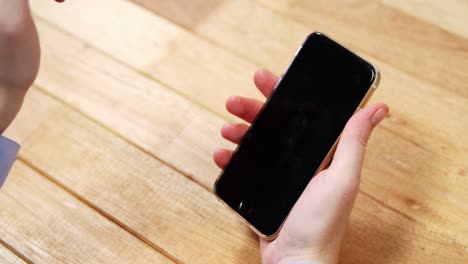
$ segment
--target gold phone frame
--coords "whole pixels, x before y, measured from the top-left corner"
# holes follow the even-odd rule
[[[373,64],[369,62],[339,42],[331,38],[327,35],[321,32],[315,32],[311,34],[317,33],[321,34],[325,36],[341,46],[348,51],[366,62],[373,67],[375,77],[373,82],[370,86],[367,92],[356,109],[354,113],[355,113],[364,107],[367,103],[377,88],[380,83],[381,75],[379,69]],[[267,241],[271,241],[275,239],[278,235],[287,219],[289,215],[289,213],[286,217],[278,229],[274,234],[270,235],[266,235],[262,233],[257,229],[248,221],[240,214],[218,196],[216,189],[217,184],[224,171],[222,170],[216,180],[214,184],[213,191],[217,199],[225,206],[236,214],[240,219],[244,223],[255,233],[262,239]],[[323,160],[321,164],[311,178],[312,179],[319,173],[323,170],[326,169],[331,162],[342,132],[341,132],[334,144]],[[285,72],[287,72],[296,58],[303,46],[308,37],[307,37],[303,44],[299,47],[289,64]],[[282,75],[276,84],[274,90],[275,90],[281,82],[283,78]],[[233,156],[238,150],[240,145],[239,143],[235,150]],[[256,122],[254,120],[252,123]]]

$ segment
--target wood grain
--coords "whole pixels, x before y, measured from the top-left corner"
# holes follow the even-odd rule
[[[390,124],[382,124],[386,129],[392,132],[393,136],[383,137],[376,147],[369,149],[369,156],[381,158],[386,156],[378,154],[380,150],[386,147],[386,142],[391,141],[395,143],[393,150],[409,149],[422,148],[421,153],[428,153],[417,157],[425,156],[428,158],[441,155],[445,161],[440,174],[449,175],[453,181],[447,185],[447,189],[437,191],[444,195],[458,188],[460,181],[463,187],[467,185],[459,171],[466,171],[467,149],[463,146],[468,145],[467,138],[464,133],[468,127],[467,119],[462,117],[462,113],[467,112],[468,101],[451,92],[427,82],[406,74],[382,61],[376,60],[383,73],[383,80],[380,91],[374,97],[374,101],[381,100],[389,103],[392,109]],[[222,1],[203,23],[191,28],[203,36],[242,53],[247,56],[251,50],[245,47],[246,43],[261,43],[262,38],[275,39],[287,48],[287,42],[278,39],[277,35],[284,35],[291,36],[290,32],[302,32],[307,35],[306,29],[300,30],[301,26],[296,23],[280,18],[275,14],[245,1],[234,1],[230,3]],[[399,180],[389,188],[393,190],[401,189],[400,184],[411,176],[412,184],[419,184],[422,179],[430,179],[434,172],[432,166],[422,165],[427,164],[426,160],[394,151],[394,155],[406,157],[391,161],[407,167],[428,167],[424,174],[418,171],[401,175],[397,173],[393,179]],[[177,23],[184,23],[177,12],[167,13],[164,4],[154,4],[150,1],[138,0],[136,2]],[[412,215],[415,213],[406,202],[398,204],[392,202],[401,200],[400,196],[389,197],[383,194],[382,190],[375,189],[370,192],[381,200],[386,201],[405,213]],[[388,162],[394,158],[385,157],[387,159],[380,169],[376,182],[384,182],[388,186],[387,178],[389,173],[385,168],[393,165]],[[462,206],[461,210],[456,209],[458,216],[454,218],[454,223],[460,223],[466,216],[467,208]],[[262,35],[247,35],[234,30],[239,28],[246,29],[253,28],[252,32],[262,32]],[[463,224],[461,228],[462,233],[452,232],[457,237],[467,236],[468,226]],[[201,5],[196,1],[180,1],[179,5]],[[242,18],[229,12],[222,12],[223,9],[243,12]],[[258,49],[255,54],[262,54],[268,57],[269,49]],[[401,136],[410,142],[399,141],[397,144],[393,138]],[[442,215],[450,215],[453,210],[449,209],[443,213],[436,209]],[[463,191],[458,191],[454,196],[466,197]],[[280,32],[284,28],[273,23],[283,24],[289,31]],[[446,116],[458,116],[457,120],[447,120]],[[402,193],[411,193],[411,188],[402,191]],[[424,189],[423,193],[430,195],[431,191]],[[439,230],[446,229],[453,224],[448,224]],[[254,26],[246,27],[240,26],[247,23]],[[425,213],[421,213],[421,219],[426,219]],[[456,199],[458,204],[463,204],[462,200]],[[441,204],[439,208],[445,208],[446,204]],[[409,204],[417,203],[418,198]],[[264,25],[261,29],[254,27]],[[431,100],[436,97],[442,100]],[[413,176],[425,175],[421,178]],[[454,136],[455,131],[461,132]],[[460,139],[465,143],[459,144]],[[238,23],[234,27],[231,23]],[[275,25],[269,27],[270,22]],[[280,53],[277,57],[284,57]],[[450,151],[446,151],[449,144]],[[447,134],[448,129],[451,133]]]
[[[229,212],[206,190],[117,136],[113,133],[81,115],[63,104],[60,110],[40,125],[25,138],[16,137],[23,146],[21,157],[35,168],[47,174],[61,185],[71,190],[83,199],[131,233],[155,248],[164,250],[166,254],[176,261],[195,263],[213,263],[220,259],[225,259],[232,263],[245,263],[258,260],[257,240],[239,220]],[[16,123],[35,123],[34,115],[37,111],[34,104],[27,103]],[[32,89],[27,100],[41,101],[47,104],[54,99],[39,91]],[[13,128],[9,132],[12,136],[22,134]],[[125,239],[118,239],[116,243],[123,247]],[[108,234],[99,234],[108,238],[113,237]],[[210,254],[204,254],[207,248],[210,248]]]
[[[272,12],[268,9],[257,4],[253,1],[243,0],[236,1],[226,0],[216,0],[212,8],[201,21],[195,24],[191,23],[198,15],[194,12],[189,12],[204,6],[203,1],[192,1],[188,0],[172,1],[161,0],[157,1],[145,0],[135,0],[134,2],[175,23],[193,32],[202,38],[218,45],[257,65],[271,70],[277,74],[281,74],[304,39],[311,31],[295,23],[291,23],[280,15]],[[183,14],[176,11],[182,9],[186,10]],[[175,9],[170,7],[176,5]]]
[[[12,252],[3,246],[0,245],[0,262],[6,264],[22,264],[27,263],[17,256]]]
[[[381,141],[374,149],[376,153],[387,140],[395,141],[394,137],[398,137],[398,134],[402,134],[403,138],[411,138],[409,143],[413,143],[424,149],[432,155],[437,153],[446,146],[444,145],[434,146],[429,143],[434,142],[434,136],[442,138],[436,142],[447,144],[454,143],[450,147],[450,151],[456,150],[453,154],[449,151],[441,153],[449,156],[449,162],[454,164],[447,167],[451,170],[448,172],[444,172],[453,175],[451,183],[456,188],[459,182],[457,176],[452,174],[459,170],[464,170],[466,165],[457,159],[461,155],[466,155],[466,151],[463,146],[455,143],[452,138],[445,133],[447,126],[458,126],[450,131],[460,131],[459,139],[463,140],[467,139],[462,134],[464,130],[468,125],[465,119],[461,119],[461,122],[454,122],[450,123],[444,122],[446,116],[452,113],[463,112],[467,111],[467,105],[463,98],[459,100],[450,92],[439,89],[409,76],[400,77],[402,73],[389,66],[384,68],[389,77],[383,81],[381,92],[375,96],[388,101],[391,106],[396,106],[391,118],[392,124],[385,127],[395,133],[389,135],[386,139]],[[414,158],[410,156],[408,160],[417,167],[421,164],[426,164],[426,160]],[[436,96],[440,98],[448,98],[447,101],[438,101],[430,100],[431,105],[426,103],[428,102],[421,94],[427,94],[427,99]],[[72,32],[78,31],[78,33],[85,30],[72,25],[69,26],[65,21],[66,29]],[[190,98],[195,91],[191,89],[185,89],[180,92],[182,92]],[[439,109],[440,115],[436,113],[430,116],[425,113],[432,111],[430,109]],[[141,17],[145,13],[135,8],[135,16]],[[205,86],[213,91],[219,87],[217,85]],[[448,102],[454,102],[455,107],[450,110]],[[92,39],[87,39],[93,45],[100,45]],[[57,18],[56,23],[62,25],[64,20]],[[400,209],[404,211],[412,212],[406,206]],[[399,97],[400,92],[408,95],[404,98]],[[412,177],[415,184],[419,182],[419,178]],[[386,80],[395,85],[388,85],[392,88],[387,88]],[[91,21],[85,21],[79,25],[91,24]],[[200,103],[204,105],[209,105],[210,101],[204,101]],[[387,177],[384,173],[381,173],[381,181]],[[50,16],[47,12],[47,18],[58,16],[54,14]],[[120,53],[114,53],[115,58],[123,54]],[[379,198],[381,191],[374,194]],[[383,164],[382,172],[383,170],[389,164]],[[229,63],[221,60],[218,64]],[[101,16],[96,11],[96,19]],[[146,28],[145,24],[141,24],[140,28]],[[395,149],[403,149],[398,144]],[[402,145],[407,145],[404,141],[400,141]],[[382,200],[387,200],[389,197],[382,197]],[[111,32],[106,32],[105,35],[113,34]],[[439,120],[439,123],[434,123],[433,120]],[[413,87],[409,91],[406,87]],[[196,179],[198,174],[193,174]],[[179,54],[173,54],[174,58]],[[415,138],[419,135],[419,141]],[[200,182],[207,182],[205,179]],[[116,34],[113,38],[118,38]],[[137,39],[133,37],[129,39]],[[410,94],[414,91],[413,95]]]
[[[433,83],[444,89],[456,92],[460,96],[468,97],[468,90],[466,85],[468,78],[464,69],[468,68],[468,40],[455,34],[449,32],[435,25],[419,19],[377,1],[326,1],[286,0],[274,1],[256,0],[284,15],[285,15],[314,30],[322,30],[336,36],[346,44],[387,63],[409,74]]]
[[[459,94],[447,91],[445,85],[438,86],[427,82],[427,78],[418,78],[399,69],[401,68],[389,65],[388,61],[368,53],[370,49],[362,49],[356,45],[363,45],[364,40],[354,41],[355,37],[347,37],[338,31],[333,37],[356,48],[378,65],[382,72],[382,82],[379,90],[372,101],[384,101],[391,106],[394,124],[389,128],[406,138],[410,138],[422,146],[428,147],[435,153],[448,154],[449,158],[460,159],[468,159],[466,147],[468,138],[464,134],[465,129],[468,125],[468,120],[462,116],[467,110],[468,102],[466,98],[460,98]],[[221,46],[226,46],[261,65],[274,68],[277,73],[282,71],[299,45],[310,32],[311,28],[279,15],[250,1],[221,1],[205,20],[203,25],[197,25],[193,30]],[[186,18],[182,18],[181,14],[165,9],[169,1],[159,1],[157,5],[145,0],[135,0],[139,3],[160,15],[165,16],[177,23],[182,23]],[[198,1],[177,1],[180,6],[199,6],[203,4]],[[330,16],[327,20],[319,20],[323,23],[328,22],[333,25],[337,24],[344,32],[349,26],[336,23]],[[305,19],[311,14],[300,14],[293,13],[292,17]],[[246,34],[235,29],[250,29],[252,34]],[[278,1],[266,1],[271,5],[277,5],[283,7]],[[447,116],[456,116],[458,120],[447,120]],[[456,61],[468,62],[457,56]],[[321,6],[319,1],[314,1],[314,6]],[[299,9],[300,4],[290,4],[297,9]],[[448,152],[446,147],[442,142],[450,144]],[[468,91],[465,81],[462,88]],[[236,93],[236,89],[231,89],[232,94]],[[232,14],[232,12],[242,12],[242,14]],[[456,134],[447,134],[446,130]],[[462,140],[463,144],[458,144],[458,140]],[[192,93],[187,88],[185,93]],[[434,101],[430,98],[440,98]],[[210,105],[209,101],[203,104]],[[284,4],[285,8],[291,6]],[[199,8],[186,8],[190,10]],[[251,51],[254,47],[259,49]],[[371,39],[366,43],[372,43]],[[361,5],[356,3],[357,8]],[[190,17],[189,13],[184,14]],[[276,50],[272,51],[273,46]],[[393,47],[396,45],[387,45]]]
[[[389,77],[384,79],[383,88],[378,96],[398,106],[389,120],[390,124],[384,127],[388,132],[378,131],[379,135],[384,134],[374,146],[370,144],[369,155],[371,160],[384,158],[378,167],[372,169],[372,174],[366,172],[371,169],[366,165],[363,188],[381,201],[385,201],[393,208],[423,222],[431,232],[455,236],[457,243],[465,244],[466,225],[456,225],[455,229],[447,231],[447,227],[459,222],[466,215],[467,209],[463,204],[464,194],[458,186],[466,186],[465,182],[457,175],[458,171],[465,169],[465,165],[457,158],[466,152],[462,146],[449,146],[450,150],[437,157],[438,165],[446,170],[436,167],[435,173],[451,175],[446,180],[434,185],[430,176],[435,172],[430,158],[444,148],[447,143],[455,143],[446,135],[443,127],[426,127],[433,124],[430,119],[436,118],[442,122],[434,126],[441,126],[446,116],[459,110],[465,111],[467,105],[462,101],[458,100],[451,92],[440,89],[428,83],[406,75],[390,66],[385,66],[385,72]],[[68,31],[79,36],[86,30],[73,25],[69,25],[56,14],[47,13],[41,17],[53,18],[54,23],[61,25]],[[448,202],[426,204],[426,200],[432,193],[439,193],[444,196],[449,195]],[[189,176],[202,182],[210,182],[204,178],[207,174],[200,175],[190,171]],[[429,116],[419,109],[426,109],[430,111],[435,108],[445,112]],[[423,184],[424,188],[421,192],[407,195],[422,182],[430,180]],[[442,102],[431,100],[431,104],[441,105],[427,105],[427,99],[432,97],[449,98]],[[99,48],[105,48],[100,43],[85,36],[85,40]],[[448,124],[461,128],[468,127],[462,118],[461,122]],[[433,142],[434,134],[442,139],[436,141],[443,144],[434,146],[426,143]],[[191,89],[179,90],[189,98],[194,98]],[[386,79],[395,85],[395,89],[384,89]],[[145,16],[145,12],[135,8],[135,16],[140,17]],[[398,150],[407,148],[414,149],[414,153],[402,153]],[[72,95],[63,96],[59,89],[53,89],[57,96],[67,98]],[[119,57],[125,54],[112,50],[113,57]],[[85,104],[83,99],[70,102],[79,105]],[[403,103],[399,92],[408,94]],[[217,90],[217,85],[207,85],[207,89]],[[44,83],[44,87],[59,87],[54,84]],[[422,92],[428,96],[415,101]],[[83,25],[92,25],[91,20],[78,24]],[[388,170],[389,165],[397,169],[393,172]],[[439,212],[428,217],[428,211]],[[162,154],[155,149],[154,153],[157,157]],[[202,101],[201,105],[210,105],[208,101]],[[389,141],[394,143],[391,148],[387,147]],[[172,159],[166,159],[168,163],[177,162]],[[146,24],[142,23],[139,28],[147,28]],[[101,15],[97,13],[93,19],[98,19]],[[137,65],[131,65],[139,70],[143,69]],[[228,62],[220,60],[219,64],[227,64]],[[454,102],[452,108],[446,108],[452,104],[446,102]],[[401,181],[409,183],[401,187]],[[102,35],[113,34],[110,30]],[[64,54],[57,57],[71,57]],[[116,34],[109,39],[118,38]],[[413,208],[423,208],[426,210],[417,210]],[[415,87],[409,91],[406,87]],[[137,115],[129,119],[138,119]],[[401,192],[392,191],[401,188]],[[456,190],[452,193],[447,191],[452,189]],[[58,50],[55,45],[51,50]],[[370,181],[366,179],[375,179],[375,182]],[[134,56],[138,57],[138,53],[134,52]],[[395,181],[387,181],[388,177]],[[138,130],[137,126],[130,129]],[[164,40],[164,32],[160,31],[162,35]],[[402,174],[401,168],[406,169]],[[106,42],[101,38],[99,42]],[[173,54],[174,57],[182,55]],[[203,38],[196,41],[202,42]],[[74,94],[79,89],[74,89]],[[382,154],[382,149],[387,149]],[[99,102],[106,100],[101,98]],[[380,184],[385,181],[385,185]],[[409,94],[414,91],[413,95]]]
[[[379,100],[387,102],[392,108],[392,113],[397,126],[391,126],[394,130],[406,138],[410,138],[420,145],[430,147],[432,152],[459,157],[468,157],[465,145],[468,138],[464,137],[462,128],[467,126],[468,121],[462,117],[458,120],[462,122],[447,121],[446,116],[454,115],[459,116],[467,110],[467,100],[439,87],[418,79],[390,66],[382,61],[376,61],[383,73],[383,79],[380,91],[374,97],[374,101]],[[63,26],[69,31],[81,37],[100,49],[105,49],[117,58],[124,58],[126,63],[130,61],[142,61],[147,59],[148,55],[141,53],[141,50],[157,50],[149,44],[155,42],[162,43],[161,39],[168,39],[163,26],[157,27],[152,25],[160,20],[131,5],[115,4],[115,8],[120,7],[126,10],[128,16],[135,16],[131,26],[122,25],[119,31],[100,29],[103,36],[113,36],[107,38],[103,37],[98,41],[86,35],[99,29],[94,29],[94,24],[104,16],[103,11],[94,4],[93,12],[89,12],[86,18],[77,17],[71,20],[67,18],[74,14],[47,8],[38,8],[37,12],[53,22]],[[225,68],[251,69],[239,71],[246,76],[250,76],[256,67],[251,64],[242,60],[231,61],[222,59],[230,56],[216,49],[216,54],[224,54],[209,63],[215,66],[211,70],[202,75],[209,77],[223,74],[226,83],[221,90],[217,82],[208,81],[194,85],[201,76],[196,71],[202,66],[196,64],[184,54],[177,52],[171,53],[171,59],[182,63],[176,70],[167,65],[173,73],[178,72],[182,76],[188,76],[180,68],[191,69],[192,74],[190,78],[177,78],[187,83],[181,86],[170,79],[165,83],[187,97],[226,117],[223,102],[228,95],[239,94],[250,96],[255,93],[251,83],[242,85],[238,83],[238,72],[230,73]],[[288,26],[289,30],[302,32],[301,38],[294,43],[274,42],[283,50],[273,56],[266,52],[256,51],[256,54],[263,54],[271,60],[278,58],[286,63],[290,58],[299,43],[310,32],[307,28],[296,23],[276,17],[271,17],[271,12],[264,8],[256,8],[257,12],[254,17],[265,17],[259,21],[280,21]],[[245,43],[246,36],[232,30],[226,30],[211,38],[217,42],[230,35],[229,39],[221,44],[229,45],[231,39],[237,39],[237,43]],[[164,78],[165,74],[148,67],[131,63],[138,71],[146,72],[151,71],[151,75],[155,78]],[[203,47],[203,40],[198,38],[186,38],[177,43],[193,47]],[[266,36],[273,39],[278,33],[263,31],[263,35],[248,41],[248,43],[257,43]],[[155,32],[151,35],[147,35],[146,41],[142,41],[139,35],[144,34],[133,28],[141,28],[143,32],[148,27],[154,28]],[[219,28],[218,33],[229,26],[215,20],[210,24]],[[216,103],[212,95],[219,94],[219,90],[229,91],[225,97],[216,96]],[[73,10],[87,10],[86,3],[82,3]],[[463,145],[450,143],[454,137],[463,141]],[[238,6],[232,10],[250,10],[250,6]],[[131,47],[137,45],[143,45],[147,45],[143,48],[132,50],[123,47]],[[204,40],[207,49],[204,53],[211,52],[212,46]],[[114,47],[113,42],[122,43],[121,47]],[[447,128],[456,135],[446,134]],[[244,21],[246,19],[232,19],[232,21]],[[429,129],[421,131],[420,127],[426,127]],[[217,10],[221,10],[223,5],[218,5]],[[435,96],[442,100],[431,100]],[[236,1],[237,5],[243,1]],[[125,34],[120,33],[125,29]],[[380,96],[381,92],[386,95]],[[76,23],[71,21],[81,21]]]
[[[223,120],[154,81],[139,74],[131,69],[91,47],[85,42],[71,37],[56,29],[39,19],[38,23],[39,33],[43,36],[42,47],[43,66],[36,83],[49,93],[71,105],[100,122],[131,141],[145,151],[154,155],[165,162],[170,162],[171,166],[187,175],[196,175],[193,179],[202,184],[205,188],[210,189],[219,171],[210,158],[215,146],[226,147],[233,147],[219,136],[219,128],[223,125]]]
[[[452,114],[459,115],[466,111],[466,99],[458,99],[459,96],[417,79],[387,65],[383,62],[378,61],[378,65],[382,68],[383,76],[381,91],[374,97],[378,99],[382,98],[394,108],[394,116],[399,122],[413,124],[417,127],[424,126],[431,126],[427,136],[415,138],[413,129],[399,126],[394,130],[400,133],[405,133],[405,137],[421,140],[420,145],[432,146],[426,143],[433,141],[433,131],[439,131],[438,135],[446,137],[435,142],[448,141],[453,138],[445,132],[447,125],[457,126],[449,129],[455,133],[464,131],[460,127],[466,127],[466,119],[461,119],[462,123],[454,122],[446,122],[446,116]],[[71,31],[100,48],[112,45],[112,39],[124,37],[118,32],[106,41],[102,39],[97,42],[81,33],[91,31],[91,25],[103,15],[97,11],[93,14],[89,14],[85,20],[78,18],[80,23],[67,22],[68,13],[62,14],[48,9],[42,14],[57,24],[64,25],[66,29]],[[223,55],[217,60],[210,63],[219,66],[217,71],[206,72],[207,77],[223,73],[228,78],[228,83],[234,83],[238,74],[230,75],[222,68],[233,62],[226,60],[222,60]],[[225,113],[223,106],[219,102],[213,103],[212,96],[204,96],[199,98],[197,102],[210,108],[217,113]],[[130,51],[126,50],[125,53],[108,48],[114,57],[133,59],[137,58],[144,59],[139,50]],[[134,46],[133,42],[141,42],[137,33],[128,29],[124,39],[117,41],[124,46]],[[192,85],[187,84],[178,90],[185,96],[195,98],[201,92],[197,89],[193,89]],[[220,86],[213,82],[204,84],[203,93],[216,93]],[[175,53],[171,55],[174,60],[185,60],[188,67],[199,67],[182,55]],[[153,36],[148,36],[146,43],[154,42],[158,38],[166,39],[164,31],[160,30]],[[144,17],[146,13],[131,6],[125,7],[129,14],[133,13],[138,17]],[[279,53],[275,57],[282,57],[284,61],[290,60],[290,56],[297,47],[297,42],[294,47],[290,47],[290,53]],[[466,150],[458,143],[448,148],[455,148],[456,155],[466,155]],[[227,85],[222,88],[231,91],[230,95],[238,93],[238,88]],[[184,41],[189,46],[201,46],[200,41]],[[432,116],[425,113],[432,112],[436,113],[443,111],[435,120],[440,121],[435,123]],[[235,62],[245,68],[249,67],[248,63],[239,60]],[[241,35],[227,31],[222,36],[232,34],[241,39]],[[439,146],[433,149],[435,153],[448,146]],[[150,26],[144,22],[139,24],[139,28],[146,28]],[[430,100],[434,95],[443,100],[438,101]],[[400,109],[404,112],[402,117],[395,114]],[[412,92],[416,96],[398,96]],[[309,32],[302,26],[302,31],[304,36]],[[467,138],[460,134],[456,138],[463,140]],[[140,71],[144,71],[145,67],[134,66]],[[294,28],[295,23],[290,22],[288,28]],[[109,35],[114,33],[105,31],[101,35]],[[386,93],[384,97],[379,97],[380,93]],[[143,50],[151,50],[150,45]],[[250,95],[252,88],[249,92],[244,95]],[[134,20],[134,25],[139,23]],[[105,46],[99,43],[104,42]],[[446,150],[440,153],[445,154]],[[86,9],[86,5],[81,8]],[[222,24],[214,23],[218,25],[222,26]],[[285,46],[283,50],[289,48]],[[43,10],[39,8],[38,12]],[[434,111],[431,109],[439,109]]]
[[[256,5],[255,1],[241,0],[236,1],[220,0],[215,3],[216,9],[207,15],[203,22],[195,25],[187,23],[191,21],[187,16],[197,16],[188,12],[203,4],[202,1],[177,1],[180,10],[184,7],[185,12],[173,12],[168,1],[134,0],[158,14],[184,26],[204,36],[208,36],[221,45],[243,55],[265,67],[272,68],[278,73],[283,70],[288,60],[277,57],[278,53],[292,54],[289,50],[285,51],[281,46],[289,47],[292,43],[296,47],[304,39],[304,35],[316,30],[326,32],[351,47],[370,56],[388,63],[393,66],[419,78],[428,80],[447,89],[455,91],[464,96],[468,96],[467,78],[463,71],[468,67],[468,40],[442,29],[434,24],[416,18],[378,1],[355,0],[351,1],[331,1],[283,0],[277,1],[257,0],[262,6]],[[298,22],[307,29],[305,33],[296,25],[287,20]],[[459,18],[457,25],[463,26],[468,21]],[[234,37],[231,33],[241,34],[242,38]],[[263,6],[273,9],[275,12],[267,11]],[[450,9],[455,8],[465,4],[457,4]],[[441,2],[437,5],[447,5]],[[464,11],[458,11],[460,15]]]
[[[449,0],[445,1],[431,0],[415,0],[411,1],[397,0],[382,0],[386,5],[394,7],[420,19],[442,28],[454,34],[459,35],[465,38],[468,38],[468,27],[466,26],[468,21],[466,14],[468,13],[468,2],[464,0]]]
[[[349,228],[343,246],[340,263],[413,263],[417,264],[432,263],[454,263],[461,264],[466,263],[467,255],[467,249],[466,244],[459,244],[451,238],[431,231],[426,228],[425,224],[420,223],[403,214],[393,213],[394,209],[383,204],[365,193],[361,192],[359,195],[352,213]]]
[[[115,249],[127,249],[127,239],[116,239],[105,232],[114,232],[135,242],[136,253],[147,248],[153,253],[143,253],[141,262],[149,261],[158,250],[177,262],[192,263],[259,263],[257,239],[229,212],[218,203],[209,191],[219,171],[211,162],[211,152],[216,146],[233,147],[220,138],[218,130],[225,120],[238,121],[224,111],[224,100],[233,93],[262,99],[250,80],[254,70],[263,66],[281,74],[299,45],[311,30],[323,30],[376,63],[383,73],[383,81],[373,100],[387,102],[392,109],[390,117],[377,129],[369,144],[360,193],[353,212],[341,259],[341,263],[465,263],[468,250],[468,200],[466,175],[468,155],[468,121],[464,113],[468,113],[467,66],[467,42],[464,28],[463,3],[451,0],[454,11],[431,0],[423,7],[415,2],[390,1],[249,1],[245,0],[171,1],[82,0],[56,5],[46,1],[31,1],[42,41],[43,64],[36,86],[27,98],[24,109],[7,134],[23,144],[21,159],[34,169],[21,164],[21,169],[36,177],[30,183],[20,177],[18,189],[31,191],[29,196],[17,196],[15,202],[27,207],[43,201],[63,220],[52,218],[39,210],[47,221],[36,223],[19,220],[0,228],[0,232],[9,232],[13,238],[8,244],[23,249],[23,230],[27,230],[28,239],[48,245],[44,250],[24,249],[26,256],[66,256],[67,260],[81,258],[82,250],[99,251],[100,245],[80,245],[77,252],[63,246],[81,241],[79,237],[67,238],[67,232],[76,232],[92,240],[109,241]],[[61,202],[68,199],[76,203],[81,212],[70,220],[70,209]],[[86,225],[94,218],[112,227],[104,231]],[[34,214],[35,210],[16,212],[12,202],[7,208],[12,215]],[[65,221],[79,223],[77,229],[69,229]],[[50,235],[45,230],[63,230]]]
[[[34,263],[78,263],[83,262],[106,263],[127,263],[131,262],[148,263],[173,263],[165,257],[112,222],[100,215],[56,185],[52,183],[20,162],[18,161],[0,194],[1,213],[0,234],[3,240]]]
[[[104,51],[124,64],[137,68],[139,72],[151,78],[161,84],[169,87],[209,109],[222,114],[225,118],[232,119],[224,109],[224,102],[227,97],[232,95],[231,91],[236,91],[236,93],[258,98],[262,98],[261,94],[253,89],[251,80],[256,66],[244,63],[236,56],[225,51],[220,47],[201,40],[189,32],[176,26],[129,2],[120,0],[116,1],[106,0],[97,2],[90,0],[85,0],[78,2],[71,2],[59,9],[51,8],[49,3],[41,1],[31,2],[34,13],[38,16],[89,42],[98,49]],[[124,20],[115,20],[115,16],[127,18]],[[112,6],[112,13],[108,12],[108,6]],[[206,89],[215,85],[218,89]],[[96,23],[105,23],[96,28]],[[191,90],[190,95],[183,91]]]

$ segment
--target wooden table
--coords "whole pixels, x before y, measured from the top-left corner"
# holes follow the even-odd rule
[[[258,242],[245,226],[216,200],[210,189],[219,172],[210,158],[214,147],[233,147],[219,137],[219,129],[225,121],[237,121],[224,110],[224,99],[233,94],[261,98],[250,79],[255,69],[264,67],[280,74],[308,32],[317,30],[325,32],[349,46],[379,66],[382,72],[382,83],[372,102],[387,102],[391,108],[391,114],[376,130],[369,144],[361,188],[352,216],[342,253],[341,263],[468,263],[468,2],[464,0],[365,1],[259,0],[166,0],[71,0],[58,4],[52,1],[34,0],[31,4],[42,42],[42,65],[39,77],[28,95],[21,113],[6,134],[22,144],[20,157],[0,195],[0,263],[78,263],[259,263]]]

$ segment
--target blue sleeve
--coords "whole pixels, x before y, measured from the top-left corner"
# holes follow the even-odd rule
[[[18,153],[20,146],[16,143],[7,138],[4,137],[0,135],[0,188],[1,188],[7,177],[14,162],[16,161]]]

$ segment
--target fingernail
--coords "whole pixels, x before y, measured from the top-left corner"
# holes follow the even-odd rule
[[[265,81],[265,73],[263,69],[258,69],[255,73],[257,85],[263,85],[263,84]]]
[[[216,148],[213,152],[214,155],[218,154],[222,152],[222,149],[218,148]]]
[[[385,117],[387,114],[387,109],[385,108],[379,108],[372,116],[370,120],[373,125],[375,126],[379,124]]]
[[[233,101],[237,100],[238,97],[233,95],[231,96],[229,96],[227,100],[228,101]]]
[[[231,129],[233,127],[230,123],[226,123],[222,126],[222,130]]]

